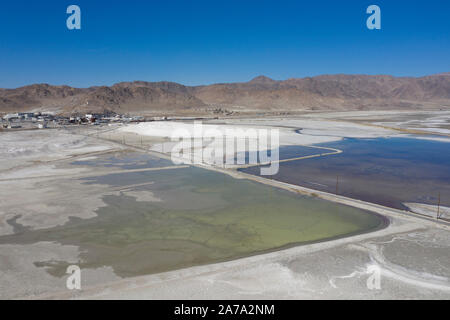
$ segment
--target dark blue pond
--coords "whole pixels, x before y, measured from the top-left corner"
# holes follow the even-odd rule
[[[442,205],[450,206],[450,143],[410,138],[378,138],[376,139],[347,139],[337,142],[319,145],[343,150],[343,153],[324,157],[280,163],[280,169],[273,179],[314,189],[339,194],[358,199],[401,209],[405,209],[402,203],[407,202],[415,202],[431,204],[437,204],[440,192]],[[295,157],[295,147],[290,147],[286,149],[282,147],[280,151],[280,158]],[[258,175],[260,171],[259,167],[244,168],[240,171]],[[300,157],[304,151],[304,147],[300,147]]]

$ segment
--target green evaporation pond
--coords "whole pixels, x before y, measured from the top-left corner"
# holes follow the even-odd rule
[[[362,210],[279,189],[247,180],[235,179],[226,175],[202,169],[189,167],[180,169],[133,173],[123,173],[84,179],[87,183],[106,184],[114,187],[145,184],[134,191],[151,192],[161,200],[156,202],[138,201],[132,196],[103,196],[105,206],[96,210],[98,216],[90,219],[71,218],[65,225],[42,230],[23,230],[16,228],[17,234],[0,237],[0,243],[33,243],[41,241],[51,241],[66,245],[75,245],[80,247],[79,261],[38,261],[35,265],[45,267],[52,275],[64,276],[67,265],[75,262],[82,268],[96,268],[110,265],[116,274],[123,277],[154,273],[192,266],[228,260],[296,245],[326,240],[374,230],[385,226],[385,220],[379,216]]]

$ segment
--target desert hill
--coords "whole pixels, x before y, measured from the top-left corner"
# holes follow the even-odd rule
[[[366,75],[326,75],[277,81],[264,76],[259,76],[248,82],[216,84],[201,86],[186,86],[172,82],[149,82],[141,81],[117,83],[111,86],[98,86],[86,88],[74,88],[67,86],[54,86],[46,84],[35,84],[14,89],[0,89],[0,113],[24,111],[53,111],[61,113],[113,111],[119,113],[154,114],[165,114],[184,113],[189,114],[215,112],[220,109],[241,112],[272,112],[314,110],[366,110],[401,109],[425,109],[450,108],[450,72],[422,77],[396,77],[385,75],[370,76]]]

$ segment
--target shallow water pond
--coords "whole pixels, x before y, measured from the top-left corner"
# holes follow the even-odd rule
[[[385,220],[378,216],[362,210],[296,194],[247,180],[235,179],[227,175],[193,167],[170,170],[114,174],[84,179],[84,183],[104,184],[116,189],[123,186],[131,186],[135,191],[152,193],[156,201],[138,201],[135,197],[124,195],[104,195],[105,206],[96,210],[98,217],[88,219],[72,218],[66,225],[40,230],[16,229],[16,234],[0,237],[0,244],[12,243],[25,244],[47,241],[79,246],[80,250],[79,261],[75,261],[81,268],[96,268],[110,265],[116,274],[123,277],[154,273],[192,266],[228,260],[295,245],[350,235],[377,229],[385,225]],[[35,266],[44,267],[54,276],[64,276],[67,265],[74,261],[37,261]]]

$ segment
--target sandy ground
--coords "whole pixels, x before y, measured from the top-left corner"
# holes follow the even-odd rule
[[[356,111],[329,113],[318,113],[306,115],[303,117],[313,119],[320,119],[324,120],[331,119],[335,120],[356,122],[375,125],[386,129],[390,128],[404,131],[409,130],[416,133],[431,134],[436,134],[441,136],[440,141],[450,141],[447,139],[442,139],[442,137],[450,137],[450,111],[394,111]]]
[[[205,133],[212,132],[217,129],[225,136],[227,129],[241,129],[245,130],[252,129],[278,129],[280,132],[280,145],[308,145],[336,141],[340,140],[344,137],[365,138],[372,138],[398,135],[398,131],[377,127],[368,128],[367,126],[348,122],[343,122],[331,121],[320,119],[293,119],[277,118],[275,119],[249,119],[215,120],[211,120],[202,125]],[[166,137],[170,138],[176,130],[184,130],[190,133],[194,137],[198,136],[194,129],[195,128],[193,123],[188,124],[176,122],[152,122],[146,123],[134,124],[122,127],[117,131],[124,132],[135,133],[139,135],[158,137]],[[301,135],[295,132],[295,130],[301,130]]]
[[[65,287],[65,278],[55,277],[35,265],[36,261],[60,260],[78,262],[80,250],[75,246],[63,246],[55,243],[43,242],[30,245],[0,245],[0,299],[18,298],[135,299],[322,299],[422,299],[450,299],[450,229],[448,225],[400,211],[276,182],[276,186],[304,193],[313,193],[323,198],[374,211],[387,217],[391,222],[388,228],[371,233],[269,253],[228,262],[190,268],[154,275],[121,279],[108,267],[82,270],[82,291],[68,291]],[[107,140],[124,142],[143,151],[153,148],[166,140],[166,132],[156,136],[144,135],[131,125],[129,128],[99,133],[89,129],[81,135],[55,130],[33,132],[33,137],[27,132],[0,133],[0,176],[0,234],[14,233],[14,224],[7,221],[16,217],[16,222],[29,228],[36,229],[63,224],[72,216],[84,219],[95,216],[95,210],[103,205],[102,196],[128,190],[112,190],[103,185],[77,183],[68,177],[106,174],[115,168],[91,168],[69,165],[75,159],[92,159],[101,153],[118,151],[130,148]],[[376,137],[403,134],[393,129],[367,126],[345,121],[327,121],[337,117],[321,114],[299,119],[233,120],[231,124],[248,125],[257,127],[276,126],[282,130],[282,144],[308,144],[335,140],[344,137]],[[375,271],[380,270],[380,288],[371,290],[366,283]],[[131,194],[149,201],[159,201],[150,194]],[[293,129],[302,129],[302,135],[297,135]],[[227,172],[241,179],[243,175]],[[376,117],[382,116],[370,114],[365,116]]]
[[[435,218],[439,213],[439,217],[450,220],[450,209],[449,207],[441,206],[438,209],[438,205],[431,205],[419,203],[405,203],[405,204],[411,211],[428,216]]]
[[[322,143],[338,141],[344,137],[361,138],[373,138],[402,135],[398,131],[379,127],[369,127],[365,125],[350,122],[303,118],[298,119],[284,118],[276,118],[272,119],[247,119],[211,120],[196,126],[195,122],[185,123],[165,121],[134,124],[120,127],[111,136],[111,132],[105,133],[102,137],[119,141],[124,141],[128,144],[146,146],[142,139],[163,139],[163,141],[153,143],[148,149],[162,153],[168,153],[178,147],[182,153],[192,155],[187,157],[197,163],[215,164],[214,154],[207,152],[202,153],[201,149],[206,146],[211,149],[222,149],[230,143],[250,137],[252,132],[256,134],[261,130],[266,131],[271,141],[266,147],[259,145],[259,140],[252,137],[247,147],[246,151],[264,151],[272,147],[299,145],[306,146]],[[186,147],[179,141],[177,133],[183,133],[193,138],[192,144]],[[224,156],[234,156],[235,148],[224,148]],[[271,138],[272,130],[277,130],[276,137]],[[226,167],[234,168],[233,164]],[[198,155],[195,150],[200,150]],[[190,150],[192,145],[194,151]],[[233,131],[232,135],[228,131]],[[276,146],[272,143],[276,141]],[[320,150],[319,154],[324,152]]]

